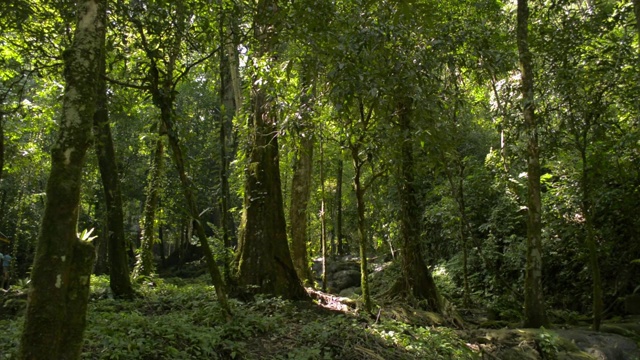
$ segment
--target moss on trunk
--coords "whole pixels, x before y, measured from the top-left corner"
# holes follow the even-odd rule
[[[413,149],[411,139],[412,130],[411,125],[411,101],[408,97],[398,103],[399,126],[402,131],[403,139],[401,149],[402,158],[401,163],[401,185],[400,189],[401,203],[401,214],[400,223],[403,248],[401,253],[402,261],[402,273],[407,290],[418,300],[426,300],[430,310],[434,312],[441,312],[442,308],[440,297],[434,280],[422,257],[422,249],[419,238],[420,210],[414,185],[414,170]]]
[[[529,10],[527,0],[518,0],[517,13],[517,42],[521,72],[523,112],[527,144],[528,186],[527,204],[528,208],[527,229],[526,274],[525,283],[524,326],[529,327],[539,327],[548,325],[542,290],[541,215],[540,170],[538,138],[538,127],[535,115],[533,71],[532,57],[528,47],[528,22]]]
[[[94,116],[93,127],[95,139],[95,146],[105,197],[107,222],[106,229],[107,238],[102,240],[103,244],[106,240],[108,254],[110,283],[110,287],[116,297],[123,298],[132,298],[134,294],[130,278],[123,218],[122,199],[120,188],[119,174],[115,158],[115,151],[110,126],[107,105],[107,90],[105,76],[105,61],[106,57],[103,50],[100,57],[99,71],[100,75],[97,81],[97,108]]]
[[[76,234],[82,170],[89,140],[96,102],[96,79],[98,75],[98,62],[104,43],[106,10],[104,1],[91,0],[78,3],[78,21],[72,46],[65,52],[65,74],[66,85],[63,100],[63,112],[58,139],[52,149],[51,170],[46,189],[47,196],[45,210],[41,226],[33,268],[24,329],[22,334],[19,355],[19,359],[76,359],[80,357],[89,291],[89,282],[94,256],[93,246],[79,240]]]

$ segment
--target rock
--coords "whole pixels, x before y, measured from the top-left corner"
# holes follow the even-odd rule
[[[335,273],[329,278],[328,285],[333,291],[338,292],[348,288],[360,286],[361,280],[360,275],[360,271],[356,270],[343,270]]]
[[[640,358],[640,350],[635,342],[630,339],[614,334],[600,333],[584,330],[558,330],[557,334],[563,338],[569,340],[573,343],[580,349],[596,359],[607,360],[625,360],[629,359]]]
[[[633,295],[628,295],[624,300],[624,306],[625,310],[628,314],[635,315],[640,315],[640,294],[631,294]]]
[[[343,289],[339,294],[340,297],[345,297],[350,298],[355,296],[356,295],[361,295],[361,288],[359,287],[348,287],[350,288]]]

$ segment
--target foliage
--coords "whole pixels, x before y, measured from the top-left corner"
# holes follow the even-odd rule
[[[203,279],[188,282],[178,279],[155,279],[153,283],[139,286],[140,297],[132,301],[114,300],[99,295],[108,287],[107,277],[92,277],[92,293],[82,359],[200,359],[204,357],[212,359],[242,358],[249,359],[367,359],[371,353],[386,359],[474,359],[474,355],[453,331],[442,328],[425,328],[387,319],[379,323],[354,315],[340,315],[329,313],[311,304],[290,302],[274,298],[258,297],[252,302],[232,301],[233,318],[229,321],[217,304],[212,287],[203,283]],[[0,321],[5,331],[0,333],[0,359],[12,359],[23,317],[18,317]]]

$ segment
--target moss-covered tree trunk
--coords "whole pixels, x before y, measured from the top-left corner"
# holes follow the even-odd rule
[[[293,168],[293,176],[291,186],[291,199],[289,212],[291,241],[291,249],[294,266],[301,280],[309,286],[313,285],[313,280],[309,265],[307,246],[308,203],[311,195],[311,186],[313,166],[313,156],[314,138],[309,125],[312,102],[312,91],[309,79],[309,66],[303,63],[302,70],[302,86],[300,99],[301,129],[295,136],[297,140],[293,140],[296,145]],[[320,215],[324,220],[324,213]]]
[[[94,116],[93,127],[95,146],[104,191],[106,207],[106,230],[107,238],[100,240],[107,245],[110,281],[110,287],[115,297],[123,298],[132,298],[134,294],[130,277],[124,227],[122,200],[114,147],[109,121],[107,91],[105,76],[106,54],[102,52],[100,58],[99,71],[100,75],[97,81],[97,108]]]
[[[414,186],[414,165],[412,140],[411,113],[411,99],[405,99],[398,104],[399,125],[403,135],[401,150],[401,186],[400,190],[401,206],[400,228],[403,248],[401,253],[402,263],[402,272],[406,287],[409,293],[419,300],[426,300],[430,310],[436,312],[440,312],[442,307],[439,294],[431,273],[426,265],[422,256],[422,247],[420,241],[420,232],[421,214],[417,199],[417,193]]]
[[[538,138],[538,124],[535,116],[533,68],[532,63],[532,57],[528,47],[528,25],[529,9],[527,0],[518,0],[517,7],[517,43],[521,73],[521,84],[523,112],[525,127],[525,138],[527,142],[528,186],[527,202],[528,210],[525,291],[524,318],[524,327],[538,327],[548,325],[542,290],[542,257],[541,234],[541,202],[540,179],[540,168]]]
[[[287,241],[279,165],[278,144],[278,135],[276,111],[267,99],[268,84],[253,82],[251,134],[247,168],[245,172],[245,190],[242,222],[240,227],[239,244],[237,259],[238,265],[238,283],[244,286],[257,286],[256,292],[291,299],[299,299],[308,297],[294,268]],[[278,29],[274,20],[278,11],[278,3],[274,0],[260,0],[257,5],[254,30],[257,41],[255,54],[257,58],[271,56],[270,51],[277,40],[276,33]]]
[[[77,234],[77,224],[82,172],[86,152],[88,148],[96,101],[99,56],[104,47],[106,9],[104,0],[86,0],[77,3],[77,22],[72,45],[64,52],[65,66],[64,74],[66,83],[63,99],[63,111],[57,140],[52,149],[51,170],[46,189],[47,199],[31,276],[31,285],[28,299],[25,324],[21,338],[19,359],[79,359],[81,352],[83,333],[85,328],[90,276],[95,255],[93,247],[90,243],[79,241]]]
[[[237,244],[237,236],[233,219],[229,210],[231,201],[229,181],[229,167],[232,157],[230,157],[227,148],[232,127],[232,120],[237,111],[237,108],[242,104],[236,104],[237,99],[234,92],[233,80],[234,66],[230,58],[230,54],[221,50],[220,57],[220,84],[219,95],[222,106],[219,119],[219,136],[220,168],[219,172],[220,184],[219,204],[220,208],[221,218],[219,226],[222,230],[223,243],[226,249],[234,248]],[[225,252],[224,266],[225,274],[225,279],[228,284],[231,280],[231,269],[232,259],[229,252]],[[221,11],[220,28],[221,38],[226,39],[227,42],[233,43],[225,26],[225,14]]]
[[[156,141],[153,158],[151,160],[146,192],[146,196],[143,213],[144,213],[142,228],[142,235],[141,242],[134,270],[134,277],[145,276],[150,276],[153,272],[155,268],[153,252],[153,246],[155,242],[155,233],[156,213],[159,201],[160,181],[163,173],[164,153],[164,146],[160,135]],[[162,127],[160,123],[159,127]]]
[[[311,187],[313,156],[313,139],[309,133],[300,135],[294,160],[290,210],[291,242],[291,248],[294,266],[301,280],[310,285],[313,283],[309,263],[307,247],[307,239],[308,204],[311,193]]]

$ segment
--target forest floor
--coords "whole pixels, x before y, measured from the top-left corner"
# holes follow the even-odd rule
[[[487,322],[480,310],[458,311],[450,310],[443,316],[410,307],[397,301],[381,304],[373,315],[362,314],[357,301],[309,289],[313,302],[293,302],[270,298],[257,297],[249,301],[231,300],[233,317],[228,321],[218,305],[212,288],[204,277],[193,279],[157,278],[139,285],[140,298],[132,301],[115,300],[110,297],[107,278],[94,276],[82,359],[370,359],[374,360],[419,359],[596,359],[616,360],[640,359],[637,343],[640,339],[640,318],[629,318],[606,323],[601,333],[592,332],[580,324],[569,326],[559,325],[551,329],[521,329],[498,322]],[[14,359],[22,326],[26,295],[24,287],[15,286],[11,291],[0,295],[0,359]]]

